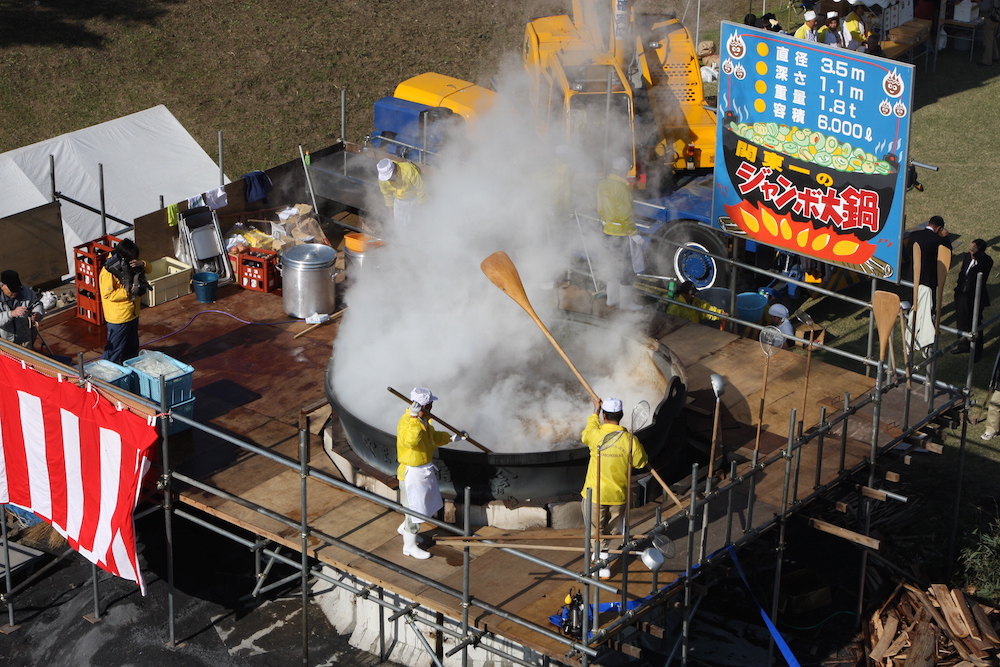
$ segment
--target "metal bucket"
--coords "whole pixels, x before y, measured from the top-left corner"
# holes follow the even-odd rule
[[[293,317],[305,318],[316,313],[329,314],[334,313],[335,301],[334,265],[338,252],[329,246],[321,244],[300,244],[282,251],[281,260],[283,303],[284,312]]]

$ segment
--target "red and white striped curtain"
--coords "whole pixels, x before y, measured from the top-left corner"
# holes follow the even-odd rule
[[[71,546],[107,572],[138,583],[144,595],[145,587],[137,559],[132,516],[158,430],[146,419],[116,405],[95,391],[42,374],[5,355],[0,355],[0,503],[11,503],[32,510],[67,538]]]

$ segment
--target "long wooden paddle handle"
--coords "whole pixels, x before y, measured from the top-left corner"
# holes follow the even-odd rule
[[[600,398],[585,379],[570,359],[561,346],[555,339],[537,315],[532,309],[526,308],[526,312],[535,322],[562,358],[591,397],[596,401]]]
[[[650,467],[650,471],[653,476],[669,496],[680,508],[684,507],[683,503],[678,497],[670,488],[662,478],[655,470],[654,468]]]
[[[462,435],[462,432],[441,419],[436,415],[432,415],[433,419],[450,431],[458,435]],[[395,396],[408,403],[413,403],[410,399],[392,388],[387,386],[387,390]],[[489,453],[493,452],[470,437],[466,437],[466,440],[484,452]]]

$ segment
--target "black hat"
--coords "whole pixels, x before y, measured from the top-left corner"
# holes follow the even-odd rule
[[[19,292],[22,288],[22,284],[17,272],[12,270],[5,270],[0,273],[0,283],[4,284],[13,292]]]

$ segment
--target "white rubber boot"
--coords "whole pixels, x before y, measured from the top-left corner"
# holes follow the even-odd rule
[[[616,307],[619,302],[619,283],[608,282],[605,289],[606,297],[606,305],[609,307]]]
[[[402,535],[404,544],[403,549],[403,554],[420,560],[430,559],[431,554],[417,546],[417,535],[409,533],[404,531]]]
[[[598,573],[599,579],[605,580],[611,578],[611,574],[610,569],[607,565],[607,562],[610,556],[609,552],[600,552],[600,560],[604,566],[600,569]]]
[[[397,531],[401,536],[406,534],[405,526],[406,522],[405,520],[397,527]],[[426,543],[424,536],[418,533],[417,536],[417,544],[421,546]]]
[[[619,290],[619,294],[620,302],[619,307],[621,310],[632,311],[639,311],[643,309],[641,305],[635,302],[633,298],[634,292],[632,287],[628,285],[620,285]]]

